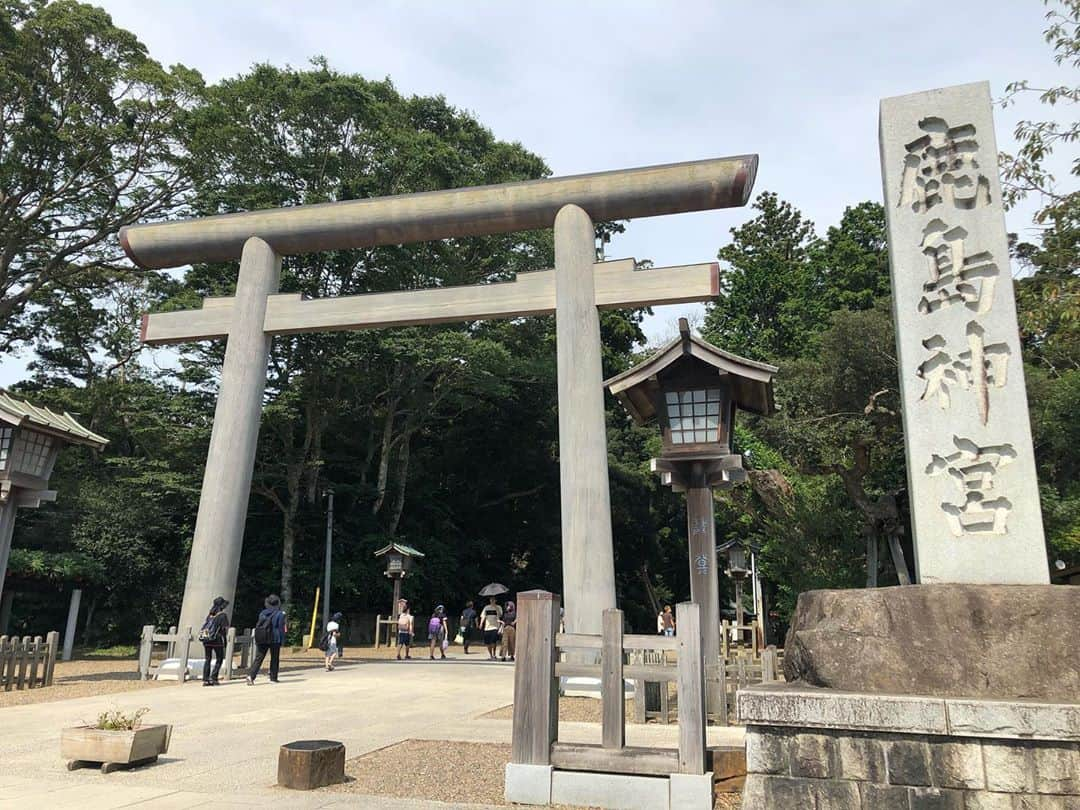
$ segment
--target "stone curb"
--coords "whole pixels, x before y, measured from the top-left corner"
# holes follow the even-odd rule
[[[764,684],[745,688],[738,693],[737,709],[740,722],[749,725],[824,728],[900,733],[1007,739],[1030,739],[1080,742],[1080,703],[1050,703],[1035,701],[974,699],[844,692],[795,684]]]

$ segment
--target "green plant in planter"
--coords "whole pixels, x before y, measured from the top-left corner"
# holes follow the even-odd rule
[[[98,715],[94,728],[104,730],[133,730],[141,726],[141,718],[150,711],[149,707],[141,707],[129,715],[118,709],[104,711]]]

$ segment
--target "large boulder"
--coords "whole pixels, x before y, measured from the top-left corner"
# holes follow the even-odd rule
[[[810,591],[800,595],[785,646],[784,672],[788,681],[848,691],[1012,699],[1025,698],[1070,702],[1080,701],[1080,586],[935,584],[860,590]]]

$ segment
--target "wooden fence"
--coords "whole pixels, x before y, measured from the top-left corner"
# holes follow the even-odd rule
[[[164,644],[164,659],[177,658],[185,662],[189,659],[192,643],[199,644],[192,636],[190,628],[182,628],[179,632],[174,625],[165,633],[157,633],[155,625],[145,625],[142,631],[138,662],[140,679],[149,681],[153,676],[153,661],[156,644]],[[253,629],[249,628],[241,635],[237,635],[235,627],[229,627],[226,635],[222,675],[224,680],[230,680],[234,674],[235,656],[239,651],[240,657],[239,667],[241,671],[248,667],[252,659],[254,646]],[[183,683],[187,677],[186,667],[179,672],[178,683]]]
[[[5,691],[39,688],[52,685],[54,670],[59,644],[59,632],[51,631],[43,641],[41,636],[30,637],[0,636],[0,683]]]
[[[623,634],[623,612],[614,609],[603,611],[602,635],[559,634],[560,597],[546,591],[518,593],[517,650],[511,763],[554,766],[560,769],[646,775],[705,774],[706,761],[704,676],[699,606],[686,602],[677,606],[677,637]],[[679,735],[678,749],[635,747],[625,746],[625,683],[625,679],[677,684]],[[599,677],[601,682],[602,742],[599,746],[558,742],[559,681],[561,676]],[[677,666],[637,663],[633,653],[648,650],[676,654]],[[560,660],[566,650],[574,650],[567,661]],[[631,664],[625,664],[629,652]]]
[[[760,657],[756,658],[752,655],[738,655],[725,659],[723,665],[716,668],[719,684],[717,688],[720,699],[719,714],[712,719],[722,725],[728,725],[729,715],[734,712],[737,692],[752,684],[778,681],[782,667],[782,652],[778,652],[775,646],[771,645],[760,652]]]

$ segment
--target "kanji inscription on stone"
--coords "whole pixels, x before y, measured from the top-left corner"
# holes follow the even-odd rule
[[[989,84],[977,83],[882,100],[880,120],[881,161],[888,236],[916,575],[918,582],[1044,583],[1049,581],[1001,197]]]

